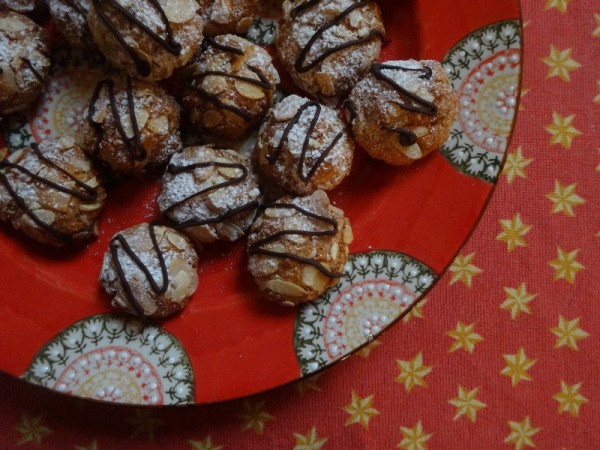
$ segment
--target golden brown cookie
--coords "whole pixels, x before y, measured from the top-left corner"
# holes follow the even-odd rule
[[[371,63],[378,59],[385,31],[378,6],[374,1],[366,0],[359,1],[351,0],[285,0],[283,4],[283,16],[280,22],[277,44],[279,57],[294,81],[301,89],[323,100],[328,99],[334,100],[350,91],[353,86],[368,73]]]
[[[203,49],[186,69],[186,84],[183,102],[191,123],[212,134],[233,139],[239,139],[245,137],[256,128],[272,104],[275,90],[280,80],[277,72],[273,65],[271,57],[263,48],[233,34],[204,39]]]
[[[188,235],[200,249],[205,244],[217,240],[236,241],[245,234],[254,219],[262,198],[257,178],[248,160],[233,150],[216,149],[211,146],[187,148],[173,156],[163,178],[163,188],[158,200],[160,210],[166,223]]]
[[[0,116],[23,110],[30,106],[42,92],[49,74],[50,62],[50,53],[46,36],[42,29],[25,15],[10,11],[0,11]]]
[[[78,143],[95,158],[103,162],[116,175],[136,175],[166,163],[173,153],[181,149],[181,141],[179,132],[180,116],[179,105],[159,84],[137,80],[124,76],[117,76],[100,81],[89,103],[86,119],[79,125]]]
[[[198,257],[191,242],[183,235],[175,230],[160,225],[143,223],[117,233],[110,241],[109,248],[104,257],[100,275],[100,281],[105,290],[112,297],[112,306],[142,317],[161,318],[174,314],[185,307],[198,286],[197,264]]]
[[[342,211],[330,204],[328,197],[324,191],[317,191],[310,195],[303,197],[285,197],[276,202],[266,206],[251,228],[248,240],[249,269],[261,291],[268,300],[285,305],[292,306],[316,299],[329,288],[335,285],[343,274],[348,254],[348,246],[352,240],[352,230],[348,220]]]
[[[17,229],[37,241],[60,247],[80,244],[98,235],[97,223],[98,217],[104,205],[106,195],[101,183],[100,175],[94,168],[89,158],[77,145],[66,139],[47,140],[47,141],[16,151],[0,162],[0,219],[11,223]]]
[[[197,12],[199,6],[195,0],[92,0],[92,6],[86,19],[96,45],[110,63],[134,77],[152,81],[168,78],[176,68],[184,66],[199,48],[202,41],[202,21]]]
[[[350,122],[356,141],[373,157],[394,165],[408,165],[420,159],[440,147],[447,139],[457,111],[458,105],[457,95],[450,84],[443,68],[439,62],[430,60],[419,61],[410,60],[406,61],[391,61],[373,64],[370,75],[360,82],[352,91],[345,105],[347,116]]]
[[[262,174],[289,192],[301,195],[311,193],[319,189],[330,190],[338,186],[350,172],[353,158],[354,142],[348,133],[346,125],[335,111],[314,101],[294,95],[285,98],[270,111],[260,131],[256,149],[256,160]]]

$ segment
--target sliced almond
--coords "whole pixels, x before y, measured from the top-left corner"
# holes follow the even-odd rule
[[[270,207],[272,208],[267,208],[264,213],[266,217],[273,218],[282,218],[291,216],[293,214],[293,210],[292,209],[284,208],[278,208]]]
[[[222,233],[228,240],[232,242],[237,240],[244,235],[244,230],[232,223],[221,223],[221,229]]]
[[[423,155],[421,151],[420,147],[418,144],[414,144],[407,147],[403,147],[403,151],[405,155],[406,156],[411,159],[415,160],[420,159]]]
[[[95,123],[100,124],[104,123],[104,122],[106,118],[106,114],[108,110],[108,105],[104,105],[103,107],[95,111],[92,117],[92,119]]]
[[[99,182],[96,177],[92,177],[87,181],[85,183],[88,187],[95,188],[99,186]]]
[[[238,33],[243,33],[247,31],[248,29],[253,23],[254,22],[253,17],[250,16],[242,18],[237,24],[236,29],[237,34]]]
[[[227,81],[225,77],[218,75],[207,75],[202,82],[202,88],[211,94],[218,95],[225,91],[227,88]]]
[[[295,101],[291,102],[283,102],[278,104],[273,110],[273,116],[276,121],[280,122],[289,120],[293,118],[300,108],[301,104]]]
[[[301,277],[303,284],[318,292],[322,292],[330,280],[329,278],[316,268],[310,265],[306,265],[302,270]]]
[[[330,250],[330,255],[333,261],[337,261],[337,259],[339,252],[339,246],[337,242],[334,242],[331,247]]]
[[[415,135],[419,138],[420,138],[427,134],[428,133],[428,129],[426,127],[418,126],[420,127],[416,127],[412,130]]]
[[[163,115],[157,117],[151,118],[147,123],[148,129],[154,133],[162,135],[166,135],[169,130],[169,122],[167,116]]]
[[[44,209],[40,209],[36,211],[35,210],[35,214],[38,219],[48,225],[52,225],[54,222],[56,218],[56,214],[53,212],[49,210]]]
[[[349,244],[353,241],[353,232],[351,226],[347,223],[343,231],[343,240],[344,244],[348,245]]]
[[[79,205],[79,210],[84,212],[88,212],[95,211],[101,208],[102,204],[98,202],[94,202],[96,203],[89,204],[83,203]]]
[[[23,149],[19,149],[8,156],[7,160],[11,163],[16,164],[25,156],[25,153]]]
[[[186,239],[179,234],[175,233],[171,231],[167,230],[165,234],[169,242],[174,245],[177,249],[182,250],[186,249],[188,247],[188,243]]]
[[[194,18],[197,8],[197,4],[195,0],[168,0],[163,3],[163,9],[168,20],[172,23],[178,24],[186,22]]]
[[[66,210],[68,207],[71,199],[70,195],[59,191],[49,190],[44,192],[44,200],[47,205],[51,205],[50,207],[55,210]]]
[[[259,100],[265,97],[265,92],[263,88],[259,85],[241,80],[235,80],[235,87],[238,93],[244,97],[253,100]],[[255,79],[258,81],[260,81],[255,73],[249,70],[241,70],[238,75],[248,78]]]
[[[203,123],[204,127],[208,128],[212,128],[217,126],[223,121],[223,117],[220,113],[216,111],[211,109],[211,110],[206,111],[203,116]]]
[[[70,165],[84,172],[88,172],[91,168],[91,164],[90,160],[82,158],[72,158],[69,162]]]
[[[264,285],[267,289],[273,292],[284,296],[295,297],[301,297],[307,294],[305,289],[298,285],[294,283],[285,280],[279,279],[273,279],[275,280],[270,280]]]

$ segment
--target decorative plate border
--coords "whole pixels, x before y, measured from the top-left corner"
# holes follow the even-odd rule
[[[440,150],[442,154],[456,169],[465,174],[494,184],[499,176],[514,124],[520,89],[521,57],[521,24],[519,20],[508,20],[486,26],[470,34],[451,49],[442,62],[452,84],[459,95],[459,110],[448,140]]]
[[[402,253],[386,251],[376,251],[368,253],[351,254],[345,268],[346,277],[342,278],[338,284],[318,299],[300,307],[295,321],[293,333],[294,347],[303,377],[309,375],[346,356],[359,347],[371,341],[428,291],[437,277],[432,270],[422,263]]]
[[[194,403],[194,379],[192,366],[182,345],[174,336],[153,324],[144,324],[134,317],[114,314],[102,314],[88,317],[68,327],[47,343],[40,349],[22,378],[28,381],[63,393],[110,402],[149,405],[172,405]]]

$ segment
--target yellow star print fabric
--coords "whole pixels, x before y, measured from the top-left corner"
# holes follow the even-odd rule
[[[293,384],[250,398],[201,407],[141,409],[85,402],[32,387],[0,373],[0,424],[0,448],[37,449],[150,449],[231,450],[498,449],[600,449],[600,225],[600,3],[596,0],[527,0],[522,2],[523,40],[521,94],[516,126],[493,197],[479,224],[432,290],[391,328],[347,360]],[[404,4],[420,13],[441,2],[427,0],[408,2],[379,2],[383,4]],[[448,30],[461,18],[449,14]],[[201,384],[202,368],[196,367],[196,374]]]

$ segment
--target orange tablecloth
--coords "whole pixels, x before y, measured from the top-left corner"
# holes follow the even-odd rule
[[[314,378],[249,399],[207,407],[144,409],[104,405],[67,398],[0,375],[0,447],[80,449],[129,448],[249,449],[261,448],[308,450],[325,449],[528,448],[600,449],[600,347],[597,340],[600,333],[600,132],[600,4],[594,0],[546,0],[523,2],[524,37],[523,92],[518,122],[503,175],[479,226],[443,278],[420,305],[399,324],[363,351]]]

